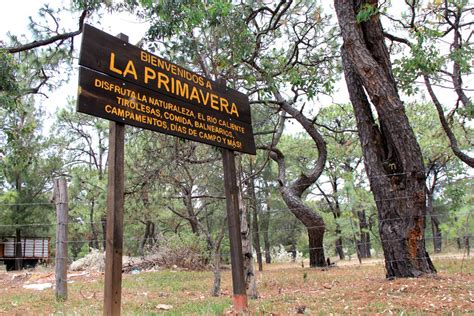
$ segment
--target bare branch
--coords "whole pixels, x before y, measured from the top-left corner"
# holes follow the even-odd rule
[[[81,15],[79,19],[79,27],[77,31],[71,32],[63,33],[43,40],[35,41],[22,45],[15,47],[5,48],[10,53],[16,53],[33,49],[39,47],[48,45],[58,41],[63,41],[67,39],[72,38],[82,33],[84,21],[88,13],[88,10],[84,10]]]

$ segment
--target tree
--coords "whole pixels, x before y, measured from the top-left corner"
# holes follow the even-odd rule
[[[387,48],[384,42],[384,35],[378,12],[378,1],[365,1],[335,0],[334,3],[343,39],[343,45],[341,49],[345,77],[355,115],[367,174],[376,203],[379,216],[379,230],[385,258],[385,266],[388,278],[399,277],[413,277],[437,272],[426,250],[424,237],[426,208],[426,179],[421,150],[406,116],[403,103],[398,93],[397,85],[392,73],[392,67]]]
[[[330,91],[337,68],[334,64],[336,60],[331,54],[335,48],[335,33],[333,29],[329,32],[324,28],[330,20],[328,16],[323,16],[320,7],[310,1],[304,1],[297,4],[292,2],[280,1],[272,9],[257,3],[244,3],[234,6],[224,1],[216,1],[208,5],[185,1],[176,4],[170,1],[163,1],[156,5],[143,1],[145,9],[153,22],[147,36],[151,47],[158,47],[157,43],[164,37],[169,38],[165,45],[172,55],[180,62],[187,60],[206,76],[222,76],[235,88],[246,86],[255,108],[265,106],[267,114],[265,119],[278,113],[280,109],[297,121],[309,134],[315,143],[318,156],[317,164],[310,170],[291,181],[282,172],[279,181],[281,194],[288,203],[289,210],[308,226],[308,237],[311,249],[310,260],[312,266],[326,265],[322,243],[324,232],[324,226],[319,215],[301,201],[303,193],[314,183],[321,173],[326,160],[326,151],[324,141],[312,122],[303,112],[304,101],[313,99],[319,90]],[[271,158],[278,162],[280,171],[284,172],[284,154],[275,148],[278,142],[272,142],[271,146],[266,145],[260,148],[271,152]],[[283,39],[293,42],[292,46],[282,48],[279,42]],[[306,23],[312,16],[318,16],[318,22]]]
[[[427,211],[431,224],[431,235],[435,252],[440,252],[442,248],[442,232],[440,228],[442,224],[442,220],[446,218],[435,205],[437,197],[442,194],[445,189],[444,183],[451,177],[462,177],[466,171],[464,165],[449,149],[450,145],[449,140],[445,135],[442,127],[435,121],[432,118],[436,116],[436,110],[431,103],[420,103],[416,102],[407,104],[407,114],[417,137],[421,147],[426,168],[427,204]],[[450,128],[452,132],[459,140],[463,139],[463,135],[472,135],[472,128],[465,126],[460,122],[453,122]]]
[[[388,32],[383,34],[394,43],[400,43],[402,47],[397,47],[403,54],[395,60],[394,72],[404,92],[411,94],[418,92],[416,79],[422,79],[431,100],[436,109],[441,126],[449,140],[449,145],[454,155],[470,167],[474,167],[474,158],[469,155],[469,145],[462,141],[465,137],[461,134],[453,132],[453,123],[464,122],[465,127],[474,117],[474,102],[469,96],[467,87],[464,81],[471,74],[472,62],[474,55],[472,29],[473,22],[470,18],[473,8],[469,1],[450,0],[430,2],[414,1],[406,2],[408,11],[399,18],[388,13],[384,13],[393,23],[396,36]]]
[[[104,120],[77,113],[70,104],[69,107],[58,112],[54,128],[57,146],[63,152],[66,159],[63,169],[65,173],[71,176],[70,193],[71,213],[81,218],[83,222],[87,223],[90,229],[89,240],[89,248],[105,249],[105,226],[101,223],[105,221],[106,181],[106,176],[108,125]],[[99,240],[104,240],[101,246]],[[99,236],[102,229],[102,237]]]
[[[324,174],[328,179],[331,191],[327,193],[328,189],[324,190],[322,182],[318,181],[317,188],[322,195],[334,217],[335,223],[335,231],[336,235],[335,244],[336,253],[342,261],[344,258],[341,224],[342,217],[341,200],[343,197],[340,191],[344,183],[346,173],[357,173],[362,160],[359,146],[357,144],[355,124],[349,105],[342,105],[334,104],[324,108],[318,113],[316,123],[323,131],[323,135],[328,144],[328,155],[330,158],[325,169]]]

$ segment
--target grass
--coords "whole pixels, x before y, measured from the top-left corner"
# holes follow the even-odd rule
[[[384,314],[388,313],[429,314],[466,314],[474,312],[474,259],[445,259],[439,258],[434,260],[438,271],[437,276],[414,279],[398,279],[391,281],[386,280],[383,265],[379,264],[351,265],[343,265],[324,271],[320,269],[302,268],[300,264],[274,264],[264,266],[264,271],[257,273],[257,285],[260,298],[249,302],[250,314],[294,314],[298,310],[304,310],[306,314]],[[153,315],[157,314],[176,315],[216,315],[223,314],[230,310],[232,298],[230,270],[223,271],[222,290],[223,294],[219,297],[211,297],[212,272],[171,271],[167,270],[155,272],[143,272],[137,275],[123,275],[122,310],[124,315]],[[103,274],[93,274],[75,279],[68,287],[69,299],[65,302],[56,302],[53,290],[35,291],[21,288],[26,279],[18,280],[13,273],[1,272],[0,277],[0,315],[57,315],[64,314],[97,315],[102,313],[103,295]],[[156,307],[160,304],[172,305],[170,310],[160,310]],[[29,277],[37,283],[40,277]]]

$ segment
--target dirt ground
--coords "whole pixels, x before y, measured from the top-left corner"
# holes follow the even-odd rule
[[[265,265],[263,272],[257,272],[258,299],[249,301],[250,314],[264,314],[281,315],[302,313],[307,314],[408,314],[474,314],[474,259],[455,255],[442,255],[433,258],[438,271],[437,275],[418,278],[387,280],[384,274],[384,267],[380,259],[365,260],[361,266],[357,260],[340,262],[334,267],[322,270],[302,266],[301,262]],[[230,271],[226,269],[223,273],[222,288],[222,295],[216,299],[208,294],[212,283],[212,273],[208,272],[175,271],[171,270],[143,272],[136,275],[124,275],[123,281],[122,304],[124,315],[165,313],[174,315],[193,314],[227,314],[231,309],[232,292]],[[79,314],[97,315],[101,313],[103,294],[103,272],[69,272],[69,298],[67,302],[56,302],[54,298],[54,271],[46,269],[37,269],[33,271],[11,272],[0,272],[0,315]],[[47,288],[43,290],[27,288],[33,284],[46,284]]]

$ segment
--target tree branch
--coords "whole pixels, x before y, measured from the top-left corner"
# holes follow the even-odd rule
[[[79,19],[79,27],[77,31],[59,34],[55,36],[42,40],[35,41],[22,45],[15,47],[5,48],[10,53],[16,53],[33,49],[39,47],[48,45],[53,43],[57,41],[63,41],[67,39],[72,38],[82,33],[84,21],[88,13],[88,10],[84,10],[81,15]]]
[[[460,149],[458,145],[457,140],[448,123],[444,115],[444,112],[441,104],[434,92],[432,88],[431,83],[428,76],[424,75],[425,84],[438,113],[438,116],[443,129],[445,132],[449,140],[451,149],[455,155],[470,167],[474,167],[474,158],[471,157],[463,153]]]

